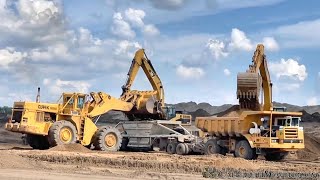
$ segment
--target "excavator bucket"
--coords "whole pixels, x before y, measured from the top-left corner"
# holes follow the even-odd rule
[[[258,73],[246,72],[244,73],[238,73],[237,78],[237,99],[239,99],[239,102],[240,108],[256,110],[259,109],[259,99],[261,87],[261,77]]]

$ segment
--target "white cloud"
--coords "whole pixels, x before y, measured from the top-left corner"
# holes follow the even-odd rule
[[[51,79],[45,78],[43,81],[43,85],[44,85],[49,89],[50,93],[55,95],[59,95],[64,92],[73,92],[88,93],[91,86],[91,84],[85,81],[69,81],[58,79],[53,80]]]
[[[263,44],[267,50],[273,51],[277,51],[279,50],[279,46],[276,40],[272,37],[264,37],[263,40]]]
[[[179,65],[176,70],[177,75],[185,79],[198,79],[204,76],[205,74],[204,70],[202,68],[194,67],[187,67],[183,65]]]
[[[117,48],[115,50],[115,54],[121,56],[119,55],[124,55],[128,58],[133,58],[135,51],[142,48],[142,46],[137,42],[133,42],[125,40],[119,42]]]
[[[133,38],[137,35],[135,33],[131,28],[131,27],[128,22],[126,22],[123,18],[121,13],[117,12],[118,13],[114,13],[113,18],[113,25],[111,27],[111,31],[113,34],[118,36],[122,38]]]
[[[318,31],[320,28],[320,19],[315,19],[317,20],[306,21],[302,21],[295,24],[281,26],[271,31],[270,34],[271,34],[277,37],[281,41],[283,46],[290,48],[305,47],[319,47],[320,45],[320,33],[319,35]]]
[[[209,39],[209,40],[206,46],[208,49],[214,60],[218,60],[220,59],[228,56],[228,52],[226,52],[225,46],[224,42],[217,40],[213,39]]]
[[[152,24],[147,24],[149,25],[145,25],[143,28],[143,33],[148,36],[155,36],[160,34],[160,31]]]
[[[250,39],[247,38],[246,34],[242,31],[236,28],[233,28],[231,34],[231,42],[229,44],[229,48],[232,50],[242,50],[249,51],[253,50],[253,46]]]
[[[140,28],[144,26],[144,24],[143,20],[146,14],[143,10],[137,9],[128,8],[124,13],[126,18],[133,26],[140,27]]]
[[[304,81],[307,77],[307,71],[305,65],[301,64],[301,66],[296,60],[292,59],[284,60],[286,59],[282,59],[278,62],[270,62],[269,68],[271,72],[275,74],[277,78],[279,78],[283,76],[285,77],[289,77],[293,79],[296,79],[300,81]]]
[[[224,75],[229,76],[231,73],[229,69],[224,69],[223,73],[224,71]]]
[[[21,63],[21,61],[25,60],[26,56],[27,58],[27,53],[19,52],[15,51],[15,49],[13,48],[8,47],[4,49],[0,49],[0,68],[9,68],[9,65],[13,65],[19,63]]]
[[[309,106],[313,106],[318,105],[318,98],[316,97],[312,97],[307,100],[307,105]]]

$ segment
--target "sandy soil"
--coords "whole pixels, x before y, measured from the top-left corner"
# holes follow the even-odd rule
[[[225,156],[215,155],[211,156],[197,155],[180,156],[154,152],[102,152],[90,150],[80,145],[58,146],[45,151],[33,150],[29,147],[21,144],[21,139],[19,134],[8,132],[0,129],[0,179],[99,179],[172,179],[176,180],[183,179],[202,179],[206,169],[211,168],[216,168],[210,172],[216,178],[223,177],[230,178],[232,175],[225,176],[230,172],[240,173],[238,171],[251,173],[258,172],[270,172],[274,174],[280,173],[306,173],[307,175],[320,173],[320,158],[319,134],[320,126],[313,124],[309,124],[305,126],[307,130],[306,137],[306,150],[299,152],[283,162],[268,162],[262,159],[254,161],[248,161],[243,159],[235,158],[231,155]],[[320,176],[313,176],[309,179],[316,179]],[[299,179],[297,175],[292,179]],[[243,174],[241,178],[247,178]]]

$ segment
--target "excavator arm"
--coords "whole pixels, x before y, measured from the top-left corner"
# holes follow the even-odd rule
[[[268,68],[267,63],[266,57],[264,53],[264,47],[262,44],[258,44],[256,50],[252,59],[252,65],[249,65],[249,69],[244,73],[239,73],[237,77],[237,97],[239,100],[240,109],[241,108],[256,110],[263,110],[267,111],[272,110],[273,105],[272,104],[272,85]],[[259,100],[260,92],[263,89],[263,107],[261,107]]]
[[[136,52],[128,73],[126,83],[122,87],[122,93],[120,99],[126,102],[129,102],[134,104],[133,110],[127,113],[128,117],[132,115],[136,117],[140,117],[141,119],[145,118],[149,118],[151,114],[155,115],[155,118],[159,118],[161,119],[165,118],[162,107],[164,107],[164,91],[162,83],[153,66],[151,62],[147,57],[145,53],[144,49],[141,49]],[[140,67],[142,68],[151,85],[153,90],[149,91],[145,91],[131,90],[131,87],[139,71]]]
[[[135,56],[132,62],[131,66],[127,75],[127,79],[125,85],[122,86],[122,96],[127,93],[131,91],[131,87],[135,79],[140,68],[141,67],[149,81],[152,86],[153,90],[157,92],[156,95],[157,99],[164,105],[164,90],[162,84],[162,83],[153,66],[151,62],[147,57],[145,53],[144,49],[139,49],[135,54]]]

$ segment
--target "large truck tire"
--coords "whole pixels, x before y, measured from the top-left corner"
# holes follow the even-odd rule
[[[176,143],[174,143],[171,142],[167,145],[166,152],[170,154],[175,154],[176,152]]]
[[[44,150],[49,148],[50,146],[48,140],[46,136],[37,135],[27,134],[26,137],[27,143],[34,149]]]
[[[268,153],[265,155],[265,159],[268,161],[280,161],[284,159],[288,154],[288,152],[276,152],[274,153]]]
[[[71,144],[72,144],[76,143],[77,139],[77,132],[76,128],[71,122],[63,120],[59,120],[61,121],[57,121],[50,127],[49,131],[48,136],[49,143],[51,147],[58,145]]]
[[[238,157],[243,158],[249,160],[256,159],[256,157],[257,157],[255,152],[254,149],[252,149],[248,141],[246,140],[241,140],[236,143],[235,152],[235,157]]]
[[[176,148],[176,153],[179,155],[185,155],[189,153],[187,152],[188,150],[185,143],[179,143]]]
[[[103,151],[119,151],[122,143],[122,136],[119,130],[113,127],[103,127],[105,128],[101,128],[96,132],[94,140],[94,145],[95,149]]]
[[[218,144],[216,139],[212,139],[208,140],[205,144],[205,154],[208,155],[217,154],[221,154],[222,149]]]

